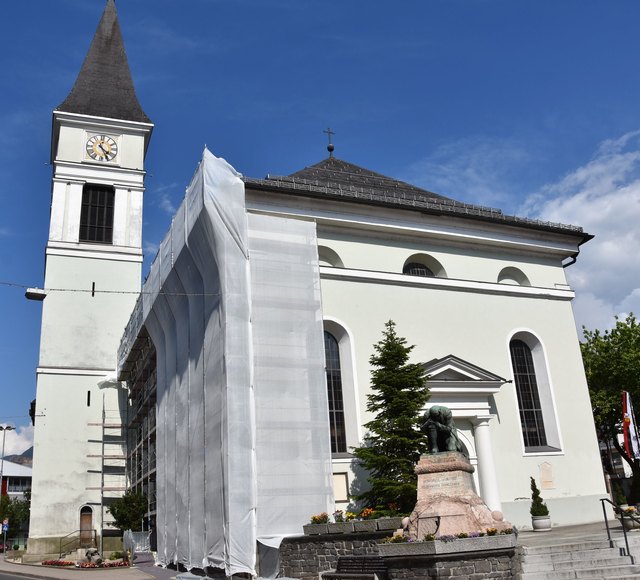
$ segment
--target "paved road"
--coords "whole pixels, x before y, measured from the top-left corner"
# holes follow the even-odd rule
[[[17,580],[15,575],[11,573],[0,572],[0,580]],[[32,576],[27,576],[21,575],[20,578],[24,580],[41,580],[37,578]]]

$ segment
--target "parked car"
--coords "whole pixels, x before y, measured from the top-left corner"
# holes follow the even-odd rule
[[[4,552],[9,550],[12,548],[7,544],[2,543],[4,542],[0,542],[0,553],[4,553]]]

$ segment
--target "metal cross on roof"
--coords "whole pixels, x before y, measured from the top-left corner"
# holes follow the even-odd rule
[[[322,132],[328,135],[328,144],[327,149],[329,153],[329,157],[333,157],[334,146],[332,143],[332,135],[336,135],[335,134],[330,128],[328,128]]]

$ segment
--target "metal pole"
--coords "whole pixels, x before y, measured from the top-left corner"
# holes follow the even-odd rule
[[[2,496],[3,478],[4,457],[5,451],[5,445],[6,431],[14,430],[15,427],[8,425],[6,426],[0,426],[0,431],[1,429],[3,433],[2,452],[0,459],[0,500]],[[3,534],[4,544],[3,557],[6,558],[6,531],[3,525]]]
[[[5,443],[6,431],[15,430],[15,426],[8,425],[6,426],[0,426],[0,430],[2,430],[3,434],[2,450],[2,454],[0,458],[0,498],[2,493],[3,477],[4,458],[5,450]]]

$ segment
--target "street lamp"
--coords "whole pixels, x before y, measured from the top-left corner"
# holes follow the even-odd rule
[[[1,430],[3,435],[2,442],[2,454],[0,458],[0,498],[2,493],[3,475],[4,460],[5,448],[5,439],[7,431],[15,430],[17,428],[11,425],[3,426],[0,425],[0,432]]]

